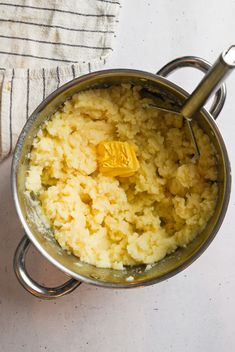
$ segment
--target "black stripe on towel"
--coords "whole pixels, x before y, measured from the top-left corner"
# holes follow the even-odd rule
[[[12,151],[12,136],[13,138],[12,133],[12,112],[13,98],[12,100],[13,94],[13,83],[15,75],[15,72],[13,68],[12,73],[11,85],[10,94],[10,107],[9,114],[10,112],[9,117],[9,136],[10,144],[9,155]]]
[[[107,3],[121,5],[120,2],[107,0],[98,0],[96,1]]]
[[[45,79],[45,70],[46,69],[42,68],[42,77],[43,91],[43,100],[44,100],[46,95],[45,92],[46,88]]]
[[[8,6],[22,8],[26,8],[38,10],[50,11],[55,12],[66,13],[79,16],[88,17],[93,17],[97,18],[104,17],[110,18],[115,17],[115,15],[109,14],[89,14],[72,11],[59,9],[53,8],[40,7],[36,6],[24,5],[16,4],[2,3],[1,1],[0,6]]]
[[[103,33],[114,34],[114,31],[100,30],[99,30],[79,29],[66,27],[62,26],[54,25],[43,24],[32,22],[21,21],[8,19],[4,19],[0,18],[0,22],[18,23],[21,24],[31,25],[48,28],[53,28],[66,30],[71,31],[79,32],[98,33]]]
[[[30,86],[29,73],[29,69],[27,69],[27,81],[26,96],[26,120],[28,119],[29,115],[29,96]]]
[[[0,51],[0,54],[4,54],[8,55],[17,56],[28,57],[37,59],[41,59],[51,61],[55,61],[71,63],[76,63],[76,61],[74,61],[62,59],[51,58],[38,56],[35,55],[15,53],[9,52]]]
[[[65,43],[48,41],[34,39],[28,38],[23,37],[13,36],[0,35],[0,38],[13,39],[27,41],[39,43],[53,45],[59,45],[73,47],[85,48],[89,49],[102,50],[114,50],[110,47],[99,47],[86,45],[82,45]]]
[[[60,76],[59,69],[58,65],[56,69],[57,77],[57,90],[59,88],[60,84]]]
[[[76,75],[75,70],[75,66],[73,65],[71,66],[72,70],[73,79],[75,79]]]

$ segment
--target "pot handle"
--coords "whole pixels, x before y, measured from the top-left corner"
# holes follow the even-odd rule
[[[18,280],[23,287],[30,293],[35,296],[39,298],[48,300],[60,297],[71,292],[78,287],[82,283],[74,279],[71,279],[65,283],[57,287],[51,288],[46,287],[42,286],[32,279],[29,275],[26,269],[25,264],[25,258],[28,250],[31,243],[27,236],[25,235],[20,242],[16,250],[14,257],[14,270]]]
[[[209,71],[212,66],[210,63],[203,59],[198,57],[192,56],[185,56],[176,59],[168,63],[160,69],[157,73],[157,74],[161,76],[166,77],[173,72],[180,68],[191,67],[198,69],[203,72],[205,73],[205,72]],[[209,111],[215,120],[216,119],[221,111],[225,102],[226,96],[226,85],[223,83],[220,88],[216,91],[214,99],[211,107]]]

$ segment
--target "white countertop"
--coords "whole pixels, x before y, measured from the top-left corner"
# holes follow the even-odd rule
[[[21,226],[15,212],[10,189],[10,160],[6,160],[0,167],[0,233],[1,237],[0,256],[0,352],[25,352],[38,351],[59,352],[92,351],[115,352],[130,351],[137,352],[148,351],[200,352],[198,351],[229,352],[235,350],[235,191],[233,187],[229,208],[223,224],[216,238],[203,255],[187,269],[171,279],[151,287],[131,290],[111,290],[98,288],[84,284],[71,294],[55,301],[41,301],[28,294],[18,283],[13,272],[12,263],[14,251],[23,233]],[[219,53],[234,41],[235,1],[199,0],[195,1],[183,0],[125,0],[121,11],[120,28],[114,52],[108,61],[108,67],[118,67],[135,68],[155,72],[168,61],[176,57],[186,55],[196,55],[213,61]],[[235,165],[235,74],[229,78],[227,85],[228,91],[227,102],[218,120],[218,124],[226,142],[233,170]],[[46,262],[35,250],[31,250],[28,262],[29,272],[40,282],[52,285],[56,285],[65,281],[65,276]],[[194,74],[191,69],[186,69],[171,78],[186,88],[191,89],[199,78],[201,74]]]

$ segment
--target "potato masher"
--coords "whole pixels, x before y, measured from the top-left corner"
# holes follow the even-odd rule
[[[209,98],[221,85],[225,80],[235,66],[235,45],[229,46],[229,48],[222,52],[211,68],[203,78],[184,104],[178,111],[174,109],[170,109],[165,107],[163,102],[160,101],[149,104],[145,107],[155,108],[167,112],[171,113],[176,114],[184,118],[187,124],[192,141],[194,146],[195,152],[194,159],[196,160],[200,157],[200,153],[198,145],[193,129],[192,123],[192,119],[196,118],[196,113],[202,108]],[[143,98],[154,98],[154,93],[150,92],[143,88],[140,92],[140,96]]]

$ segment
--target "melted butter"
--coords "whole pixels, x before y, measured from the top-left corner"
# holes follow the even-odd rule
[[[97,155],[99,170],[103,175],[107,176],[116,177],[114,176],[127,177],[132,176],[139,168],[139,163],[136,156],[134,148],[132,145],[126,142],[114,141],[103,141],[98,144],[97,149]]]

